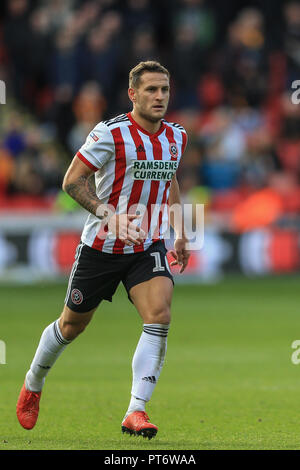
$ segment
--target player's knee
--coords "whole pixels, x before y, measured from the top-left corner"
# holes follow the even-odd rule
[[[170,324],[171,320],[171,314],[170,307],[166,305],[162,306],[159,306],[152,308],[147,312],[146,317],[147,318],[144,318],[145,323],[169,324]]]

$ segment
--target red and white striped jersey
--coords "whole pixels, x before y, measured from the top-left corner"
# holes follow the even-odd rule
[[[158,132],[151,134],[139,126],[132,117],[130,112],[97,124],[76,155],[87,165],[95,171],[96,193],[102,203],[107,204],[118,214],[126,213],[133,214],[139,212],[141,217],[135,221],[147,234],[145,242],[138,246],[127,246],[110,232],[105,232],[102,222],[95,216],[89,214],[82,235],[82,241],[89,246],[98,250],[108,253],[127,254],[146,250],[155,240],[162,239],[169,225],[168,205],[169,191],[172,177],[176,172],[180,160],[186,146],[187,138],[184,128],[178,124],[162,120],[161,126]]]

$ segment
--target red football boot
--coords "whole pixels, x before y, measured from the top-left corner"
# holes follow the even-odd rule
[[[150,439],[155,436],[158,430],[157,426],[149,422],[149,418],[147,414],[143,411],[135,411],[127,416],[122,423],[122,432],[125,433],[137,435],[140,435],[144,437],[148,437]]]
[[[28,430],[32,429],[35,425],[38,417],[39,409],[39,403],[41,395],[41,392],[36,392],[28,391],[25,387],[25,383],[24,383],[19,396],[16,409],[18,419],[22,427]]]

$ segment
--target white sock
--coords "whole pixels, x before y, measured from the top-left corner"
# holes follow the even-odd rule
[[[146,401],[141,399],[139,399],[132,395],[131,398],[128,409],[125,416],[126,416],[135,411],[145,411],[145,407]]]
[[[131,393],[132,397],[127,412],[125,416],[135,411],[145,411],[145,403],[149,401],[151,397],[161,372],[165,357],[167,348],[167,338],[169,325],[159,324],[143,324],[143,332],[141,336],[134,355],[132,363],[133,380]]]
[[[29,370],[26,375],[25,382],[25,386],[27,390],[38,392],[42,390],[47,374],[57,359],[66,347],[71,341],[66,340],[62,335],[59,326],[59,320],[57,320],[49,325],[43,332],[37,349]]]

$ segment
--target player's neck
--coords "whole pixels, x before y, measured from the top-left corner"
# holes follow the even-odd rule
[[[161,127],[161,120],[160,120],[156,122],[152,122],[148,120],[143,117],[134,109],[133,109],[130,114],[136,123],[141,127],[151,134],[156,134],[154,133],[158,132]]]

